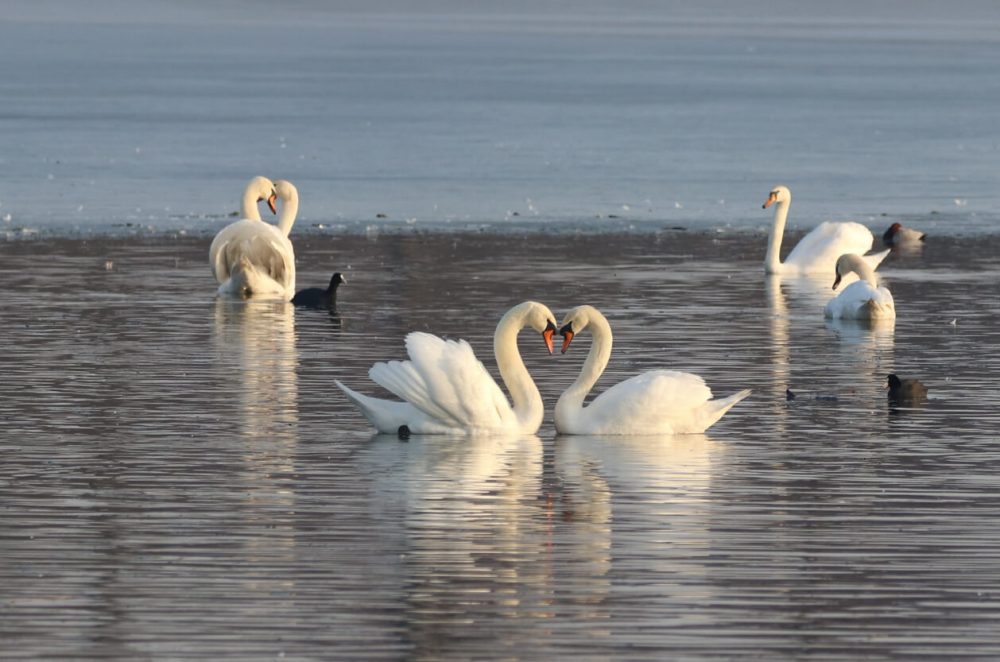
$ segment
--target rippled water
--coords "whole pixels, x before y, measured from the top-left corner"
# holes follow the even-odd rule
[[[305,237],[297,241],[300,287],[324,284],[334,268],[348,273],[337,313],[295,310],[284,304],[216,302],[203,239],[44,241],[1,245],[3,378],[0,388],[0,631],[5,657],[322,658],[766,658],[826,659],[1000,657],[1000,493],[997,489],[1000,376],[997,238],[934,240],[918,254],[891,257],[882,268],[900,314],[894,325],[873,329],[824,323],[821,310],[829,283],[767,281],[761,273],[762,236],[667,233],[634,236],[436,235]],[[332,384],[335,378],[374,393],[365,370],[374,360],[401,357],[404,332],[418,328],[468,339],[489,367],[492,328],[505,308],[528,297],[546,301],[558,314],[583,301],[604,309],[616,333],[616,349],[599,389],[647,367],[669,367],[699,372],[720,396],[748,386],[755,392],[704,435],[674,438],[605,439],[555,436],[550,414],[537,437],[469,440],[376,437]],[[582,336],[566,356],[549,357],[538,339],[525,334],[520,347],[550,409],[581,363],[589,340]],[[924,380],[932,397],[920,406],[889,407],[883,385],[889,371]]]

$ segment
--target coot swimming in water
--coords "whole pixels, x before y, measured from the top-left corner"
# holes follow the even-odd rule
[[[329,287],[325,289],[319,288],[308,288],[297,292],[292,299],[292,303],[297,306],[316,308],[336,308],[336,292],[340,284],[346,283],[346,280],[340,272],[335,272],[331,278]]]

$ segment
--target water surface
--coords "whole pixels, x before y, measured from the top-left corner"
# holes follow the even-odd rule
[[[0,389],[0,588],[3,655],[30,657],[217,659],[286,658],[466,659],[480,657],[897,659],[1000,656],[1000,532],[997,489],[1000,301],[982,293],[995,290],[997,240],[936,239],[918,253],[891,256],[880,270],[896,299],[900,319],[875,329],[824,322],[821,311],[830,283],[766,280],[762,274],[763,236],[663,232],[643,235],[437,235],[309,236],[296,239],[300,287],[325,284],[334,269],[347,273],[337,312],[294,310],[286,304],[216,301],[204,239],[43,240],[1,244],[3,379]],[[494,375],[490,335],[503,310],[527,297],[544,301],[559,314],[584,301],[604,309],[616,331],[613,359],[597,390],[642,370],[660,366],[697,372],[721,395],[748,387],[755,392],[704,435],[617,439],[556,436],[548,416],[537,436],[471,440],[377,437],[334,386],[334,378],[375,394],[365,371],[376,360],[402,357],[404,333],[420,329],[468,340]],[[519,343],[549,410],[581,365],[589,342],[584,333],[565,356],[547,356],[540,338],[526,332]],[[884,387],[887,372],[920,378],[931,388],[928,402],[890,407]]]

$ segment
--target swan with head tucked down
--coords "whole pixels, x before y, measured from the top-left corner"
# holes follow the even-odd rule
[[[273,182],[263,177],[255,177],[248,185],[242,198],[241,213],[243,218],[223,228],[214,238],[210,248],[209,262],[219,284],[219,294],[233,296],[274,296],[288,300],[295,294],[295,267],[294,250],[288,237],[296,217],[299,203],[297,190],[291,183],[284,180]],[[277,211],[276,198],[283,200],[277,226],[266,223],[261,219],[256,203],[266,199],[273,213]]]
[[[763,205],[765,209],[773,204],[775,209],[765,261],[765,273],[791,275],[833,272],[837,258],[846,253],[861,254],[874,270],[888,254],[889,250],[869,255],[864,255],[873,246],[874,238],[869,229],[857,222],[824,222],[803,237],[788,255],[784,262],[780,262],[780,250],[792,194],[787,187],[779,185],[774,188]]]
[[[510,309],[498,323],[494,336],[494,352],[501,376],[511,395],[513,406],[466,342],[445,340],[427,333],[414,332],[407,335],[406,344],[409,361],[378,362],[369,371],[370,378],[400,398],[402,402],[371,397],[353,391],[338,380],[336,384],[379,432],[429,434],[505,433],[534,434],[541,425],[544,409],[540,393],[526,369],[517,347],[517,337],[520,330],[528,326],[541,334],[550,354],[553,350],[552,340],[555,330],[554,316],[545,305],[528,300]]]
[[[560,330],[564,340],[562,350],[566,351],[575,335],[589,328],[592,336],[592,345],[578,378],[560,397],[555,408],[555,426],[558,433],[577,435],[636,435],[701,433],[715,423],[733,406],[751,394],[749,388],[719,400],[713,400],[711,391],[702,378],[693,374],[669,370],[654,370],[635,376],[617,384],[599,395],[586,407],[583,401],[604,370],[609,360],[612,346],[612,332],[607,320],[595,307],[584,305],[573,309],[566,317]]]
[[[827,303],[824,312],[826,318],[835,319],[878,320],[887,320],[895,318],[894,300],[888,289],[883,286],[878,286],[874,270],[862,257],[854,254],[844,254],[836,261],[836,274],[833,289],[838,287],[843,277],[850,273],[856,273],[860,279],[850,284],[836,297]]]

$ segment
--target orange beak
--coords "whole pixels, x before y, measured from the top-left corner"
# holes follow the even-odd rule
[[[542,334],[545,344],[550,355],[554,353],[553,336],[556,330],[554,324],[550,321]]]
[[[561,353],[565,353],[569,347],[574,336],[574,332],[570,329],[566,329],[562,332],[563,340]]]
[[[776,199],[776,195],[772,193],[765,202],[762,206],[762,209],[766,209],[770,206],[775,203]]]
[[[267,199],[268,206],[273,214],[276,214],[277,210],[276,205],[276,201],[277,197],[276,193],[272,193]]]

